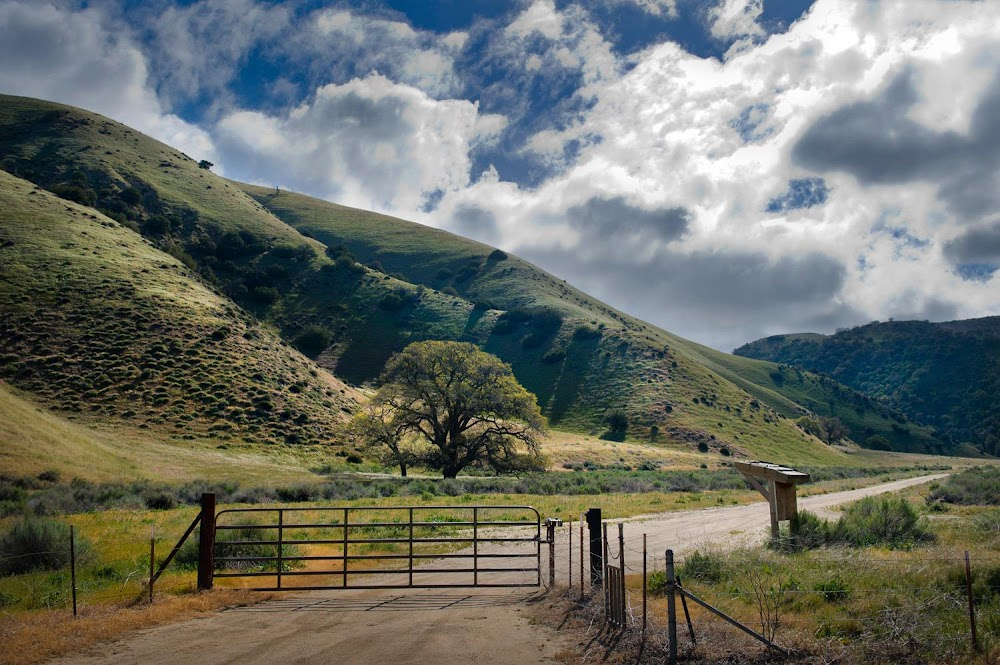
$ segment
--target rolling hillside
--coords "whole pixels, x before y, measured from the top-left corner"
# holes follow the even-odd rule
[[[355,407],[357,394],[332,376],[317,372],[310,362],[226,299],[209,289],[181,262],[155,248],[137,234],[85,206],[62,199],[30,183],[0,171],[0,377],[61,412],[79,415],[80,419],[122,421],[182,438],[261,443],[323,444],[333,439],[335,426]]]
[[[5,319],[0,377],[56,406],[105,418],[129,418],[180,432],[197,426],[208,435],[228,431],[288,442],[325,440],[336,416],[323,421],[318,414],[350,411],[354,395],[309,361],[356,385],[375,379],[389,356],[413,341],[432,338],[472,340],[511,363],[520,381],[537,395],[550,422],[559,428],[622,438],[626,432],[608,432],[607,415],[625,413],[629,438],[796,463],[842,463],[845,455],[799,430],[791,419],[805,413],[857,413],[855,427],[866,433],[906,432],[908,450],[939,450],[936,443],[897,415],[830,381],[801,372],[775,378],[776,366],[709,350],[621,313],[512,255],[427,227],[294,194],[226,181],[174,149],[96,114],[26,98],[0,97],[0,166],[5,170],[1,222]],[[77,371],[91,377],[88,384],[67,379]],[[71,289],[56,288],[65,270]],[[303,435],[297,419],[314,429]]]
[[[996,406],[1000,398],[1000,316],[942,323],[914,321],[874,323],[839,332],[834,335],[796,334],[774,336],[745,345],[734,351],[738,355],[769,360],[821,372],[898,410],[914,420],[934,427],[941,435],[955,443],[966,442],[993,455],[1000,453],[1000,414]]]

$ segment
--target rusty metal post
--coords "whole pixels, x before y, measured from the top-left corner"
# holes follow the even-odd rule
[[[478,507],[473,507],[473,566],[474,586],[478,586],[478,573],[479,551],[478,528]]]
[[[674,555],[673,551],[668,549],[666,552],[666,574],[668,625],[669,649],[669,661],[670,665],[676,665],[678,657],[677,640],[677,627],[676,604],[675,595],[676,591],[675,584],[675,578]]]
[[[642,630],[644,634],[647,627],[647,534],[643,533],[643,557],[642,580]]]
[[[967,590],[971,635],[972,642],[974,649],[978,652],[980,648],[977,635],[975,616],[975,607],[972,586],[972,579],[969,550],[964,553]]]
[[[209,590],[213,588],[214,577],[216,515],[216,495],[212,493],[203,493],[201,499],[201,514],[200,525],[198,578],[197,585],[199,590]]]
[[[568,590],[572,593],[573,585],[573,529],[574,525],[572,520],[567,520],[568,540]]]
[[[75,543],[75,533],[74,526],[70,524],[70,547],[71,569],[72,600],[73,606],[73,615],[77,617],[77,597],[76,574]]]
[[[149,578],[149,603],[152,604],[154,599],[155,551],[155,526],[151,525],[150,544],[150,555]]]

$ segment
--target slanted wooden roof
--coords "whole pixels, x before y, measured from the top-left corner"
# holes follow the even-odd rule
[[[763,461],[749,461],[735,461],[734,466],[743,473],[759,478],[779,482],[796,484],[810,481],[810,474],[777,464]]]

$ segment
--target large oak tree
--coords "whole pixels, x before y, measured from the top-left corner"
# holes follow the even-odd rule
[[[383,419],[385,427],[373,431],[394,434],[388,438],[398,443],[400,433],[407,432],[425,440],[427,444],[419,459],[423,464],[442,471],[445,478],[452,478],[467,467],[485,467],[499,473],[544,469],[538,438],[544,431],[544,423],[535,397],[517,382],[509,365],[469,343],[434,341],[412,343],[389,361],[380,379],[381,386],[372,401]]]

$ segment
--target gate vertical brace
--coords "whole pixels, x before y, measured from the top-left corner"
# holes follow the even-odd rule
[[[283,557],[283,510],[279,508],[278,511],[278,526],[277,563],[277,589],[281,589]]]
[[[212,493],[203,493],[201,499],[201,512],[199,542],[199,560],[197,586],[199,590],[209,590],[213,588],[214,578],[215,542],[216,520],[216,495]]]
[[[674,556],[673,550],[668,549],[666,552],[666,574],[668,625],[669,649],[669,665],[676,665],[678,656],[677,641],[676,601],[675,597],[676,589],[675,577]]]
[[[413,507],[409,507],[409,564],[408,583],[409,587],[413,587],[413,575],[414,553],[414,511]]]
[[[602,570],[602,582],[604,589],[604,600],[605,616],[609,616],[610,602],[610,595],[607,572],[609,566],[608,561],[607,523],[602,523],[602,543],[603,547]]]
[[[479,554],[478,547],[479,543],[478,536],[478,507],[473,507],[473,557],[474,561],[473,566],[474,586],[478,586],[478,558]]]
[[[348,525],[349,515],[348,508],[343,508],[343,541],[342,545],[343,549],[342,555],[343,553],[342,575],[343,579],[342,586],[346,589],[348,585]]]
[[[567,521],[568,537],[568,553],[569,557],[568,574],[568,587],[571,591],[573,587],[572,576],[573,578],[572,565],[573,541],[572,535],[573,531],[573,525],[572,521]]]
[[[554,588],[555,582],[555,532],[556,528],[555,523],[547,519],[546,521],[547,537],[549,549],[549,589]]]
[[[583,599],[584,595],[584,581],[585,577],[584,570],[584,533],[583,520],[581,517],[579,536],[580,559],[579,563],[580,569],[580,598]]]
[[[541,520],[540,515],[536,515],[536,534],[535,538],[536,552],[536,586],[541,587],[542,585],[541,570]]]

